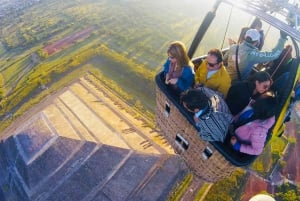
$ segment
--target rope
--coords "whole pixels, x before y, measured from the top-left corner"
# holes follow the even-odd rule
[[[221,51],[223,48],[224,42],[226,37],[229,25],[229,23],[231,18],[233,7],[232,5],[231,7],[231,11],[230,9],[229,17],[227,23],[225,32],[221,46]]]
[[[273,77],[279,68],[280,66],[287,56],[292,49],[292,48],[290,45],[289,47],[284,55],[277,66],[276,67],[271,76],[272,79]]]

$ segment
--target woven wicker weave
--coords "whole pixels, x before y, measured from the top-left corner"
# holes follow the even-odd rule
[[[156,89],[156,121],[158,128],[160,128],[162,134],[170,144],[177,153],[182,156],[187,164],[194,173],[197,176],[206,181],[211,182],[215,182],[220,179],[230,175],[236,167],[234,166],[228,161],[208,142],[201,140],[195,127],[189,123],[189,122],[185,117],[171,101],[167,98],[163,92],[162,93],[158,87]]]

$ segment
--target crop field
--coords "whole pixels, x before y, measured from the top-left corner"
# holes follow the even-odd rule
[[[193,7],[191,3],[187,3],[185,10],[190,10],[191,12],[182,11],[177,8],[181,1],[173,1],[169,0],[161,2],[157,1],[106,1],[92,0],[83,2],[78,0],[73,1],[69,0],[63,2],[56,0],[40,1],[40,2],[12,16],[7,15],[0,23],[1,32],[0,37],[2,44],[0,51],[0,67],[3,78],[6,97],[1,103],[3,109],[0,112],[0,116],[17,109],[25,96],[32,93],[45,85],[51,85],[54,74],[63,73],[75,68],[80,68],[92,62],[93,66],[121,86],[122,90],[127,90],[137,100],[133,102],[140,101],[142,105],[146,105],[147,110],[153,111],[154,105],[154,74],[160,70],[166,58],[166,50],[170,42],[174,40],[183,40],[189,46],[198,26],[198,21],[203,15],[192,16],[192,11],[196,12],[199,7]],[[112,60],[112,58],[118,62],[107,65],[95,62]],[[143,93],[142,89],[149,88],[150,93]],[[38,59],[32,60],[32,54],[38,55]],[[175,10],[180,15],[173,15]],[[174,29],[179,30],[174,33]]]
[[[205,5],[199,4],[195,6],[192,1],[186,1],[183,7],[177,7],[182,4],[180,0],[173,1],[169,0],[163,1],[103,1],[97,0],[81,1],[77,0],[73,1],[67,0],[62,2],[57,0],[46,0],[36,4],[11,17],[7,15],[0,23],[1,32],[0,37],[3,47],[0,53],[0,65],[5,85],[4,89],[8,99],[2,102],[3,108],[0,112],[0,116],[9,112],[18,105],[25,95],[33,92],[37,89],[46,85],[51,85],[53,74],[63,73],[75,68],[79,68],[92,61],[100,55],[111,57],[119,62],[127,65],[117,65],[120,76],[109,76],[116,75],[111,65],[105,69],[105,74],[134,96],[143,105],[147,105],[147,110],[154,107],[153,93],[154,87],[154,75],[161,69],[166,57],[166,51],[170,41],[181,40],[189,46],[199,25],[199,20],[203,18],[204,13],[199,11],[205,7],[209,8],[211,3]],[[141,93],[140,89],[146,82],[146,87],[150,86],[151,93]],[[131,74],[126,72],[136,72],[137,65],[139,81],[132,77],[138,74]],[[32,53],[40,57],[32,62]],[[202,54],[204,49],[205,43],[199,49]],[[221,29],[224,25],[216,27],[216,30]],[[215,41],[206,44],[211,46]],[[95,67],[101,71],[101,67]],[[134,81],[132,85],[130,80]]]
[[[88,37],[93,30],[93,28],[88,28],[82,31],[78,32],[77,32],[62,39],[51,44],[50,44],[43,48],[43,52],[44,50],[49,56],[58,52],[64,49],[69,47],[73,45],[72,44],[78,41],[83,40]]]

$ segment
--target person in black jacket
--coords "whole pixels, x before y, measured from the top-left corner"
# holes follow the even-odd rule
[[[272,83],[272,79],[268,73],[264,71],[259,71],[261,72],[257,72],[251,77],[248,80],[237,82],[231,86],[229,90],[226,98],[226,102],[233,116],[235,116],[241,112],[245,108],[259,97],[270,89]]]

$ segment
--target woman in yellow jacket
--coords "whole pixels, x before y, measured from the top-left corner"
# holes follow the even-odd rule
[[[211,89],[221,93],[225,98],[231,85],[231,79],[224,65],[223,64],[223,57],[222,52],[218,49],[211,49],[208,53],[206,60],[202,61],[202,62],[196,71],[195,78],[195,87],[202,86],[200,85],[205,86]]]

